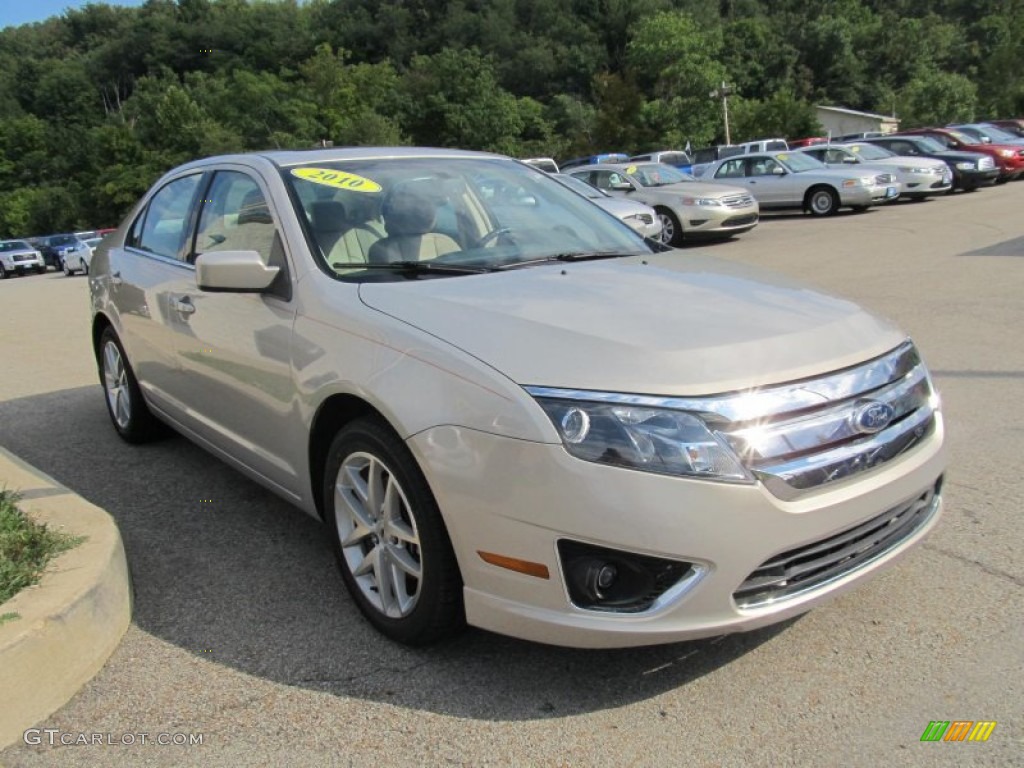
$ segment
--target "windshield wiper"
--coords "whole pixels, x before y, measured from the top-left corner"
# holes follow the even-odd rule
[[[494,271],[494,268],[468,266],[449,263],[440,263],[429,261],[420,261],[403,260],[393,262],[371,263],[356,262],[348,263],[335,263],[331,265],[334,270],[376,270],[393,271],[412,276],[429,273],[459,275],[488,273]]]
[[[587,251],[583,252],[570,252],[560,253],[529,260],[512,263],[493,268],[497,270],[506,270],[532,266],[545,263],[558,262],[573,262],[606,259],[642,255],[642,254],[613,251]]]

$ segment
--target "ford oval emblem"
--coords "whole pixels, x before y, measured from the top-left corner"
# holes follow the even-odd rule
[[[864,434],[871,434],[879,432],[890,424],[895,415],[894,409],[888,404],[877,401],[865,401],[856,406],[850,417],[851,424],[858,431]]]

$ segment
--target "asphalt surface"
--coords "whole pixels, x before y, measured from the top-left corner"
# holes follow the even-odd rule
[[[798,215],[771,216],[738,240],[701,249],[720,256],[789,273],[891,317],[917,341],[942,393],[951,449],[943,520],[925,544],[873,582],[795,621],[746,635],[628,651],[573,651],[517,641],[476,630],[445,646],[413,651],[383,640],[361,619],[343,588],[319,525],[181,438],[139,448],[120,443],[108,422],[89,347],[86,280],[53,274],[0,282],[0,444],[112,513],[122,530],[135,588],[134,623],[104,669],[41,728],[55,729],[53,740],[104,742],[72,745],[15,745],[0,753],[6,766],[361,766],[365,765],[550,766],[1024,765],[1024,566],[1021,561],[1024,422],[1024,187],[1024,183],[821,220]],[[931,720],[995,720],[998,724],[987,743],[922,743],[919,739]],[[160,734],[201,734],[202,745],[154,744]]]

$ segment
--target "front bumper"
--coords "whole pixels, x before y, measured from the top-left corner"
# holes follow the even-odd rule
[[[700,206],[682,206],[676,212],[683,224],[683,230],[686,236],[731,236],[748,231],[755,227],[759,220],[759,208],[756,204],[737,208],[725,206],[716,207]]]
[[[46,267],[45,261],[41,257],[28,260],[3,259],[2,263],[4,268],[8,273],[23,274],[33,272],[44,271]]]
[[[947,192],[953,187],[953,175],[948,170],[943,174],[929,173],[909,173],[901,172],[898,177],[903,189],[902,196],[906,198],[918,198]]]
[[[733,594],[759,567],[780,554],[833,537],[920,496],[934,487],[944,468],[942,421],[938,415],[935,431],[928,439],[887,465],[788,502],[777,498],[761,485],[737,485],[663,476],[589,463],[573,458],[559,445],[531,443],[455,427],[438,427],[415,436],[408,442],[426,474],[444,516],[462,572],[467,620],[475,626],[538,642],[579,647],[621,647],[663,643],[754,629],[803,613],[892,564],[926,535],[941,513],[939,500],[911,534],[867,563],[805,592],[750,608],[739,608]],[[667,601],[641,613],[626,614],[579,608],[572,603],[557,549],[561,539],[695,564],[695,577]],[[479,552],[494,553],[547,566],[549,578],[531,576],[485,563]]]

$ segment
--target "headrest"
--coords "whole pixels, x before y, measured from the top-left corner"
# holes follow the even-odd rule
[[[435,222],[436,214],[433,204],[428,200],[420,196],[408,193],[399,193],[385,202],[382,212],[388,237],[423,235],[431,230]]]
[[[242,202],[239,210],[238,221],[239,224],[256,222],[259,223],[272,223],[273,221],[266,201],[261,191],[256,188],[247,193]]]
[[[347,213],[344,204],[339,201],[316,201],[311,204],[310,209],[311,224],[314,231],[318,233],[328,233],[341,232],[347,229]]]

